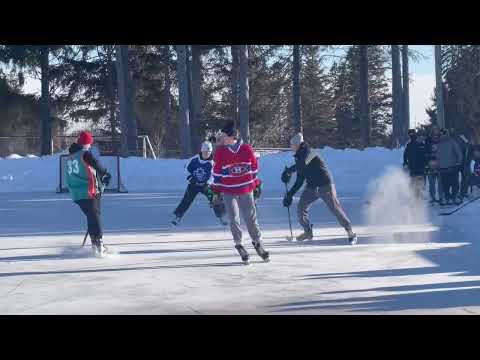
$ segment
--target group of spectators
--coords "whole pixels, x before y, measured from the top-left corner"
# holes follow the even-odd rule
[[[412,129],[408,132],[410,139],[404,152],[404,167],[408,168],[412,181],[412,185],[416,195],[420,198],[428,182],[430,200],[432,204],[438,202],[441,206],[450,205],[459,205],[469,196],[472,189],[480,187],[480,146],[471,144],[465,136],[457,133],[454,129],[441,129],[437,126],[432,126],[428,135],[423,129],[419,131]]]

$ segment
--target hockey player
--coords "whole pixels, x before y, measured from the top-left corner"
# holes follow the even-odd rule
[[[260,182],[257,178],[258,168],[258,164],[257,159],[252,148],[249,144],[244,144],[242,140],[237,138],[237,133],[233,122],[229,122],[222,130],[222,135],[219,141],[222,145],[217,147],[214,158],[214,172],[213,170],[214,182],[211,187],[215,192],[222,193],[224,197],[224,200],[236,249],[240,255],[243,262],[247,264],[250,256],[242,244],[242,231],[240,225],[240,213],[246,224],[253,245],[258,255],[265,261],[269,261],[269,253],[264,249],[261,237],[261,231],[258,223],[253,192],[259,186]]]
[[[107,250],[102,240],[103,234],[101,222],[101,194],[103,190],[103,185],[108,186],[112,176],[100,164],[90,151],[90,148],[93,142],[93,137],[87,130],[80,133],[77,142],[71,145],[69,149],[69,155],[66,162],[66,166],[64,170],[66,182],[73,201],[78,205],[87,218],[88,230],[92,244],[92,248],[98,256],[104,256]]]
[[[189,208],[198,194],[201,193],[207,197],[211,207],[213,207],[215,214],[223,225],[227,225],[226,220],[223,219],[225,212],[225,207],[220,196],[214,194],[210,187],[212,181],[213,159],[213,145],[208,141],[206,141],[202,144],[200,153],[190,158],[185,166],[185,172],[189,183],[182,199],[180,203],[174,212],[174,218],[171,223],[174,225],[178,225],[186,212]]]
[[[315,153],[304,140],[302,133],[297,133],[290,141],[291,148],[294,153],[295,163],[292,167],[285,169],[281,176],[282,182],[287,183],[290,181],[293,171],[297,173],[296,181],[292,188],[288,191],[283,200],[283,205],[288,208],[292,204],[294,195],[303,185],[306,179],[307,185],[300,198],[298,206],[298,218],[300,223],[304,229],[304,233],[296,237],[297,241],[309,240],[313,239],[313,226],[310,222],[308,212],[310,207],[317,199],[321,198],[347,232],[348,238],[350,244],[356,244],[358,240],[356,235],[352,230],[352,226],[350,221],[344,212],[337,197],[336,190],[332,177],[325,163],[320,156]]]

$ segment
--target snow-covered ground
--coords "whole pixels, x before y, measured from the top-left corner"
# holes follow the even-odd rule
[[[361,314],[397,313],[472,314],[480,312],[480,247],[475,227],[480,207],[476,202],[450,217],[438,217],[436,209],[413,207],[398,193],[393,197],[398,204],[388,200],[393,191],[378,192],[375,187],[403,186],[401,181],[394,182],[400,175],[380,177],[390,165],[399,165],[402,153],[376,149],[365,152],[327,150],[323,153],[335,176],[341,201],[360,237],[358,246],[348,246],[344,232],[320,201],[312,207],[315,240],[304,244],[285,241],[289,232],[287,210],[281,206],[282,186],[279,176],[289,154],[262,157],[262,175],[266,189],[257,207],[266,248],[271,252],[271,263],[263,263],[256,255],[246,232],[244,239],[253,261],[248,267],[240,263],[228,228],[219,225],[203,197],[197,199],[179,228],[173,229],[169,226],[170,215],[180,199],[185,185],[180,161],[126,159],[122,164],[122,170],[144,163],[143,169],[151,181],[133,178],[129,170],[123,172],[129,194],[105,194],[103,206],[104,241],[117,253],[106,259],[96,259],[80,247],[85,231],[85,220],[67,194],[55,194],[55,185],[45,190],[29,181],[0,192],[0,314]],[[36,172],[29,178],[39,180],[50,177],[23,163],[45,161],[44,172],[50,171],[48,158],[0,160],[0,186],[16,182],[1,179],[9,173],[14,179],[29,171]],[[295,233],[299,233],[295,199],[292,216]],[[142,191],[148,184],[157,188]],[[58,173],[58,161],[51,171]],[[376,201],[365,203],[366,196]],[[367,185],[377,178],[375,186]]]
[[[345,150],[336,150],[328,148],[319,151],[329,165],[337,183],[337,187],[345,192],[361,192],[365,190],[366,184],[382,174],[388,165],[401,163],[402,150],[389,150],[381,148],[370,148],[363,151],[349,149]],[[59,154],[37,158],[23,157],[13,153],[6,161],[1,161],[0,172],[0,192],[54,192],[59,184]],[[120,166],[122,183],[130,192],[173,191],[182,192],[185,186],[184,165],[186,160],[170,159],[161,159],[157,160],[132,157],[121,160]],[[279,181],[280,175],[285,166],[293,164],[292,152],[284,152],[260,157],[261,176],[266,188],[272,190],[283,191],[283,184]]]

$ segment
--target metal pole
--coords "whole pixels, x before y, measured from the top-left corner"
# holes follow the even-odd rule
[[[436,86],[436,94],[437,116],[437,120],[439,128],[444,128],[445,126],[444,100],[443,97],[443,83],[441,67],[441,45],[435,45],[435,64]]]
[[[146,142],[146,138],[147,137],[143,136],[143,158],[147,158],[147,153]]]

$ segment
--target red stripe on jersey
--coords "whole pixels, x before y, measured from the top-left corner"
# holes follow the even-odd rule
[[[96,192],[96,187],[95,176],[90,165],[88,165],[84,160],[82,155],[82,161],[85,167],[87,172],[88,186],[88,195],[89,199],[91,199],[95,198]]]

